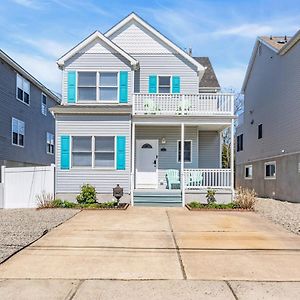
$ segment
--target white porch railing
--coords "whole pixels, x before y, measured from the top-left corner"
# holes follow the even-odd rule
[[[184,169],[184,181],[185,189],[189,190],[193,190],[198,189],[211,187],[212,188],[231,188],[231,169]]]
[[[225,93],[212,93],[190,94],[151,94],[135,93],[133,96],[133,114],[138,115],[165,115],[174,116],[187,115],[191,116],[214,115],[233,115],[233,107],[234,99],[233,94]]]

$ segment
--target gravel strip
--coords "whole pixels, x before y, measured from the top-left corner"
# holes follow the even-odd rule
[[[270,199],[258,198],[255,207],[255,211],[274,222],[281,225],[288,230],[300,235],[300,203],[293,203]]]
[[[44,209],[40,210],[32,209],[2,209],[0,212],[0,263],[15,252],[42,236],[45,231],[53,228],[75,215],[80,210],[70,209]]]

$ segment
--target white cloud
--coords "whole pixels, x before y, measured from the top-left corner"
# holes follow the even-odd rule
[[[39,2],[34,0],[13,0],[14,3],[15,1],[15,3],[28,8],[35,9],[39,9],[41,8],[40,1]]]

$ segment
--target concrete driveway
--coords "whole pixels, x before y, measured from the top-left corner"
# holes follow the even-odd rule
[[[300,237],[293,234],[263,219],[255,213],[249,212],[191,212],[182,208],[152,208],[134,207],[124,211],[83,211],[16,255],[0,266],[0,279],[32,280],[51,279],[51,284],[55,285],[55,280],[69,280],[70,292],[74,286],[90,290],[94,280],[166,280],[178,287],[186,280],[190,286],[188,290],[194,290],[192,280],[213,280],[220,284],[215,290],[221,290],[221,295],[228,292],[232,296],[233,289],[236,289],[236,294],[246,292],[237,281],[290,281],[289,285],[294,285],[296,281],[300,281]],[[113,289],[113,283],[104,285]],[[103,281],[96,286],[101,289]],[[296,284],[297,292],[300,284]],[[254,287],[248,286],[249,291]]]

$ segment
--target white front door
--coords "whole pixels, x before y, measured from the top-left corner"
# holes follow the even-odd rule
[[[155,189],[158,185],[158,140],[136,140],[136,188],[151,188]]]

